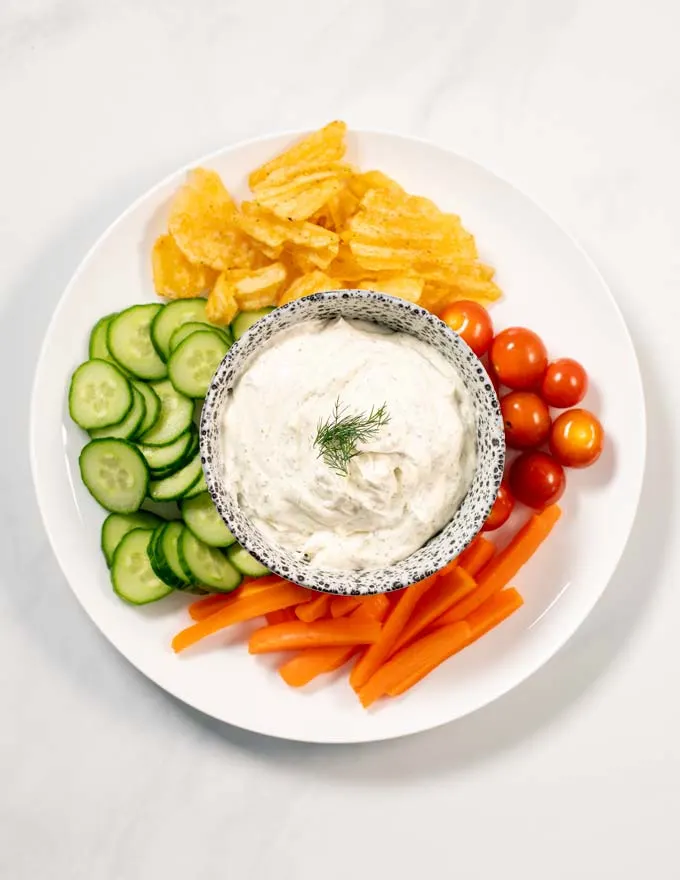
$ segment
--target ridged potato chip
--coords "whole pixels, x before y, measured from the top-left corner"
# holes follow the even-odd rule
[[[173,199],[170,209],[168,228],[178,246],[190,262],[202,263],[220,271],[236,267],[249,267],[257,257],[257,251],[249,240],[233,225],[237,208],[216,172],[198,168],[189,173],[187,183],[180,188]]]
[[[293,301],[322,291],[339,289],[340,285],[335,280],[331,278],[323,272],[318,270],[309,273],[295,280],[287,287],[279,297],[278,304],[283,305]]]
[[[230,273],[224,273],[227,278],[232,280],[236,302],[241,310],[253,310],[276,304],[278,292],[287,277],[286,268],[282,262],[276,262],[260,269],[246,272],[240,270]]]
[[[205,265],[191,263],[179,248],[171,235],[165,234],[156,239],[152,251],[152,270],[154,287],[158,295],[170,299],[193,298],[199,296],[212,288],[217,277],[217,272]]]
[[[219,275],[213,288],[209,293],[206,308],[206,315],[209,321],[215,324],[222,325],[230,324],[239,310],[234,291],[233,281],[224,272]]]
[[[305,221],[292,221],[281,219],[253,202],[244,202],[241,207],[241,213],[237,215],[235,221],[239,229],[257,242],[275,248],[288,243],[320,250],[339,246],[339,238],[336,233]]]
[[[257,204],[269,210],[280,218],[295,221],[306,220],[325,205],[328,201],[342,189],[344,185],[342,181],[335,177],[329,177],[319,182],[299,189],[291,184],[261,193],[255,192]]]
[[[380,171],[375,170],[367,172],[361,173],[352,176],[348,182],[348,186],[353,195],[360,201],[370,189],[385,189],[397,192],[404,192],[403,188],[395,181]]]
[[[344,122],[334,121],[318,131],[311,134],[284,152],[251,173],[249,177],[249,186],[254,190],[273,173],[288,168],[296,168],[295,174],[299,174],[299,166],[304,165],[311,166],[339,161],[345,154],[345,144],[344,140],[347,126]]]
[[[423,279],[414,277],[404,276],[386,276],[378,278],[369,278],[358,281],[354,285],[357,289],[374,290],[407,300],[414,303],[418,303],[422,295],[425,283]]]

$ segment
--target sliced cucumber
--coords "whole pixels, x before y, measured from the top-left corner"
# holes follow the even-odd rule
[[[165,446],[173,442],[188,430],[192,424],[194,404],[191,399],[177,392],[169,379],[161,382],[152,383],[152,388],[159,398],[161,403],[161,409],[155,424],[139,438],[144,445],[153,446]]]
[[[154,319],[151,329],[151,337],[154,347],[161,358],[167,361],[170,353],[170,340],[176,330],[183,325],[189,323],[209,324],[206,312],[207,300],[202,298],[193,298],[173,301],[160,310]]]
[[[243,548],[238,545],[233,545],[227,551],[227,557],[234,567],[243,574],[252,577],[261,577],[269,573],[269,569],[258,561]]]
[[[139,511],[132,514],[123,514],[111,513],[104,521],[101,533],[101,546],[108,565],[111,566],[114,553],[120,542],[127,533],[135,529],[154,529],[163,524],[163,520],[154,514],[146,511]]]
[[[250,311],[246,311],[238,313],[230,326],[233,333],[234,339],[238,341],[247,331],[255,323],[261,318],[273,311],[274,307],[267,307],[262,309]]]
[[[149,485],[149,497],[154,501],[158,502],[175,500],[185,497],[186,493],[199,481],[203,474],[200,454],[196,453],[192,459],[180,470],[174,474],[159,480],[152,480]]]
[[[172,354],[168,363],[168,371],[171,382],[179,392],[193,398],[205,398],[214,373],[230,347],[219,332],[207,330],[195,332],[182,342]]]
[[[149,478],[149,472],[143,457],[136,447],[124,440],[107,438],[91,440],[81,451],[79,461],[81,476],[86,487],[97,501],[107,510],[118,513],[133,513],[139,509],[147,493]]]
[[[220,592],[232,592],[240,583],[242,578],[240,573],[228,560],[220,550],[210,547],[195,537],[189,529],[184,529],[179,542],[179,555],[184,569],[192,574],[192,580]]]
[[[169,344],[169,350],[171,355],[181,342],[193,333],[199,331],[204,331],[207,329],[211,329],[224,337],[227,342],[231,345],[233,340],[228,327],[217,327],[219,326],[204,323],[190,322],[180,326],[174,331]]]
[[[144,382],[137,380],[132,380],[131,385],[143,396],[146,409],[146,414],[135,435],[140,436],[150,429],[154,425],[158,418],[160,413],[161,405],[160,399],[151,386]]]
[[[184,494],[183,498],[187,499],[191,499],[207,491],[208,487],[205,478],[204,473],[197,482],[191,486],[189,490]]]
[[[154,472],[163,471],[179,462],[185,463],[184,459],[193,442],[196,435],[195,431],[189,429],[173,442],[164,446],[149,446],[140,443],[138,446],[150,469]]]
[[[150,328],[153,320],[163,307],[159,304],[146,304],[134,306],[123,311],[113,318],[108,326],[107,341],[109,349],[115,360],[136,377],[147,380],[161,380],[167,375],[166,366],[157,353],[151,341]]]
[[[164,468],[156,469],[152,469],[151,474],[152,480],[157,481],[174,475],[186,466],[195,456],[199,448],[199,440],[197,430],[191,433],[191,440],[185,454],[176,462]],[[197,485],[197,483],[192,485],[191,490]]]
[[[141,605],[156,601],[172,592],[172,588],[159,579],[152,569],[148,555],[148,548],[154,533],[147,529],[135,529],[124,536],[115,551],[111,568],[111,578],[114,591],[121,597],[132,604]]]
[[[150,550],[152,565],[157,573],[165,582],[170,583],[177,589],[186,589],[192,585],[192,580],[183,569],[179,556],[179,541],[184,530],[183,524],[177,521],[165,524],[154,536]]]
[[[146,413],[146,406],[144,398],[140,392],[133,386],[132,390],[133,394],[133,405],[128,413],[122,421],[115,425],[97,429],[90,431],[90,435],[93,439],[106,438],[112,438],[129,439],[135,436],[144,420]]]
[[[86,362],[76,369],[71,380],[69,392],[69,410],[71,417],[78,425],[86,430],[92,430],[120,423],[127,415],[133,404],[133,394],[129,382],[117,367],[106,361],[95,359]]]
[[[236,540],[222,519],[208,492],[204,491],[192,498],[183,500],[180,505],[181,514],[185,524],[199,540],[212,547],[226,547],[232,545]]]

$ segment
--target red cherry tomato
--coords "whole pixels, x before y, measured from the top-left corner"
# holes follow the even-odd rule
[[[602,451],[604,440],[604,430],[598,419],[590,412],[584,409],[571,409],[561,414],[554,422],[550,436],[550,449],[553,455],[562,465],[577,468],[587,467],[595,462],[599,457]]]
[[[538,387],[547,367],[547,351],[540,337],[532,331],[524,328],[515,327],[504,330],[494,338],[490,350],[490,362],[501,383],[513,389],[524,390]]]
[[[514,507],[515,501],[513,496],[505,479],[501,484],[491,511],[481,531],[493,531],[503,526],[510,516]]]
[[[574,406],[582,400],[586,393],[588,386],[588,379],[586,371],[577,361],[567,358],[561,358],[549,364],[542,381],[540,393],[544,401],[550,406],[562,409]]]
[[[532,392],[520,391],[512,391],[501,398],[500,404],[504,423],[506,442],[509,447],[519,449],[528,449],[537,447],[546,441],[550,432],[551,420],[548,408],[538,395]]]
[[[546,453],[534,451],[524,453],[515,460],[510,468],[509,481],[511,490],[516,499],[533,508],[540,510],[549,505],[557,502],[564,492],[566,481],[564,471],[560,463]]]
[[[453,330],[458,333],[479,358],[486,353],[493,339],[493,328],[490,316],[485,308],[476,302],[462,300],[454,302],[446,307],[441,314],[441,319]]]

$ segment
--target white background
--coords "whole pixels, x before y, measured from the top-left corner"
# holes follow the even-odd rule
[[[680,8],[674,0],[383,0],[272,2],[265,0],[1,0],[0,25],[0,878],[303,880],[414,876],[538,880],[597,878],[676,880],[680,874],[677,838],[680,790],[680,549],[670,543],[678,531],[676,451],[679,447],[680,195]],[[135,672],[102,638],[72,597],[46,543],[32,493],[27,456],[28,397],[40,340],[63,288],[89,245],[130,201],[175,167],[230,142],[277,129],[310,127],[339,116],[355,127],[384,128],[425,137],[477,159],[524,189],[580,239],[600,266],[628,320],[640,358],[648,404],[650,453],[640,514],[621,566],[597,609],[563,651],[524,686],[478,714],[433,732],[383,745],[319,747],[268,740],[211,722],[165,695]]]

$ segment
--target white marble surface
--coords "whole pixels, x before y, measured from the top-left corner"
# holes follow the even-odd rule
[[[670,543],[679,526],[675,453],[680,443],[678,322],[680,318],[679,5],[664,0],[340,0],[336,3],[212,0],[3,0],[0,7],[0,455],[0,877],[10,880],[129,880],[162,877],[166,880],[297,880],[419,876],[569,880],[573,877],[670,880],[680,875],[676,838],[680,801],[680,638],[680,550]],[[356,127],[381,127],[423,136],[476,158],[524,188],[584,242],[612,286],[635,336],[648,396],[651,452],[642,507],[628,551],[604,599],[567,647],[533,679],[496,704],[454,725],[406,740],[362,747],[325,748],[275,742],[212,723],[169,698],[136,673],[95,630],[70,594],[45,541],[32,493],[27,460],[27,399],[40,340],[61,291],[89,244],[134,197],[175,167],[224,143],[266,131],[311,125],[339,115]]]

